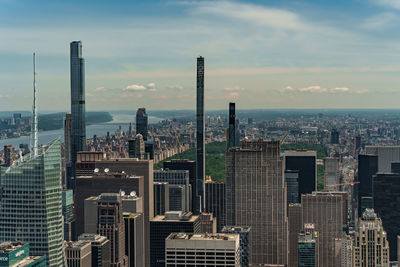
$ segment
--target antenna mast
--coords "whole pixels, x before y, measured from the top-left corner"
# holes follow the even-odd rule
[[[36,156],[38,155],[38,126],[37,109],[37,105],[36,94],[37,96],[36,89],[36,56],[34,52],[33,54],[33,87],[34,91],[33,100],[33,120],[32,124],[33,144],[33,155]]]

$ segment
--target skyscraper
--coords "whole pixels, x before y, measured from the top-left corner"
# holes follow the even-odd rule
[[[144,260],[143,262],[144,254],[144,242],[143,234],[144,236],[143,213],[134,213],[124,212],[123,215],[125,226],[125,253],[128,257],[129,267],[135,267],[144,266]]]
[[[232,233],[239,234],[240,240],[240,266],[243,267],[248,267],[250,259],[249,258],[249,251],[250,235],[251,227],[245,227],[247,226],[242,227],[238,226],[224,226],[222,229],[221,233]]]
[[[358,181],[361,183],[357,185],[358,191],[358,217],[361,217],[366,207],[367,208],[373,208],[373,202],[372,198],[373,194],[373,181],[372,177],[378,172],[378,156],[374,155],[361,155],[361,153],[358,157]]]
[[[80,177],[76,178],[76,185],[77,185],[74,197],[76,225],[76,234],[79,235],[85,232],[84,232],[86,221],[85,216],[84,205],[85,199],[92,196],[96,196],[102,193],[117,193],[121,190],[129,193],[135,191],[138,196],[143,197],[144,195],[144,181],[143,177],[134,176],[120,173],[100,173],[100,172],[92,176]]]
[[[235,110],[235,103],[231,103],[233,102],[229,103],[229,131],[228,138],[227,142],[228,148],[234,147],[238,147],[239,145],[240,139],[239,134],[238,121],[236,117]]]
[[[225,200],[226,202],[225,195],[225,183],[218,181],[213,181],[209,180],[211,181],[206,181],[205,186],[205,211],[213,214],[217,221],[217,233],[226,225],[225,214]]]
[[[32,255],[46,255],[48,266],[53,267],[64,266],[63,235],[62,200],[61,171],[61,147],[60,140],[57,139],[37,150],[37,155],[29,154],[16,162],[9,167],[1,169],[0,186],[2,190],[2,195],[0,199],[0,241],[7,241],[18,240],[30,243]]]
[[[135,137],[128,141],[129,143],[128,151],[129,155],[129,158],[132,158],[145,159],[145,144],[143,138],[144,137],[140,134],[137,134]]]
[[[64,221],[64,240],[67,241],[71,241],[74,236],[73,231],[74,225],[75,227],[74,220],[74,208],[73,195],[73,191],[69,189],[64,189],[62,192],[62,213]]]
[[[204,58],[200,56],[197,59],[197,94],[196,101],[197,99],[196,110],[196,126],[197,128],[196,133],[197,143],[196,147],[197,151],[196,164],[196,169],[197,173],[196,178],[196,190],[195,194],[196,196],[193,211],[196,215],[200,213],[204,207],[204,188],[205,166],[205,130],[204,97]]]
[[[64,145],[65,143],[64,157],[66,162],[70,162],[71,160],[71,138],[72,122],[72,118],[71,113],[66,113],[66,116],[64,122]]]
[[[67,189],[74,189],[74,183],[73,178],[75,175],[75,165],[77,156],[77,152],[86,150],[86,133],[85,110],[85,71],[84,60],[82,56],[82,45],[81,41],[74,41],[70,43],[70,68],[71,76],[70,74],[71,84],[71,123],[72,121],[71,130],[71,172],[70,177],[67,177]]]
[[[93,224],[92,220],[97,227],[97,233],[108,238],[111,243],[111,267],[128,267],[128,259],[125,253],[125,223],[123,217],[122,202],[120,194],[116,193],[104,193],[100,195],[101,196],[88,198],[85,202],[90,203],[88,207],[92,206],[92,202],[98,204],[90,209],[85,209],[85,216],[89,221],[84,223]],[[95,216],[89,216],[86,214],[95,214]]]
[[[390,261],[396,261],[397,245],[397,236],[400,232],[400,227],[399,223],[400,217],[400,174],[378,173],[373,176],[373,203],[374,209],[376,213],[380,218],[382,222],[383,227],[387,234],[387,240],[390,246]]]
[[[227,225],[238,226],[247,226],[251,227],[250,237],[251,241],[250,248],[250,264],[278,264],[285,265],[287,262],[287,232],[286,209],[286,194],[283,169],[283,159],[280,153],[280,141],[269,141],[259,140],[257,141],[242,141],[239,147],[229,149],[226,154],[226,221]]]
[[[339,144],[339,131],[335,130],[334,128],[331,132],[331,144]]]
[[[189,181],[189,170],[174,170],[164,169],[162,170],[154,171],[154,182],[167,182],[169,190],[169,210],[173,210],[175,211],[180,210],[184,212],[191,211],[190,206],[191,208],[191,187]]]
[[[365,146],[365,148],[366,154],[371,155],[376,155],[378,158],[378,172],[385,173],[390,173],[391,171],[391,163],[394,162],[399,162],[400,160],[400,146],[377,146],[367,145],[369,146]]]
[[[301,203],[302,205],[302,223],[312,223],[315,225],[315,229],[319,234],[318,240],[319,244],[319,249],[318,266],[331,267],[338,267],[334,264],[336,260],[335,255],[335,238],[342,238],[343,228],[347,219],[347,193],[343,192],[322,192],[318,191],[311,194],[302,195]]]
[[[337,188],[333,187],[331,186],[340,183],[339,162],[339,158],[328,157],[324,159],[324,170],[325,190],[333,190]]]
[[[289,204],[288,207],[288,263],[288,267],[298,267],[298,236],[303,227],[302,216],[302,205],[298,203],[293,204]]]
[[[389,244],[386,237],[386,233],[382,225],[382,222],[373,209],[366,209],[363,213],[363,215],[359,223],[358,231],[355,234],[355,240],[353,250],[353,266],[374,266],[389,267]],[[396,258],[396,255],[393,257]]]
[[[66,256],[67,266],[75,266],[88,267],[92,266],[92,257],[91,242],[82,240],[78,240],[78,241],[71,242],[73,241],[66,242],[66,246],[65,249]]]
[[[64,122],[64,154],[65,170],[65,174],[63,182],[63,185],[67,185],[67,182],[70,181],[68,177],[69,177],[73,176],[71,172],[72,172],[71,165],[71,138],[72,124],[72,120],[71,113],[67,113]]]
[[[105,236],[101,236],[97,234],[83,234],[79,236],[79,240],[85,240],[91,242],[92,265],[92,267],[109,267],[110,265],[110,253],[111,249],[110,246],[110,242]]]
[[[299,172],[298,186],[299,190],[299,199],[301,199],[301,194],[309,194],[316,190],[317,180],[317,171],[316,162],[317,156],[316,151],[297,150],[295,151],[285,151],[284,156],[285,154],[285,169],[295,171],[293,170],[298,170]]]
[[[321,266],[318,263],[318,233],[314,232],[313,224],[306,224],[303,231],[299,233],[298,238],[298,267],[310,267]]]
[[[293,170],[285,170],[285,180],[287,188],[287,203],[288,205],[292,203],[299,203],[299,171],[297,170],[291,171]]]
[[[145,266],[149,266],[149,261],[148,263],[150,247],[149,238],[149,221],[154,215],[154,210],[153,183],[153,160],[143,160],[124,158],[118,158],[116,159],[112,159],[100,161],[95,161],[95,167],[100,170],[104,170],[107,168],[113,171],[122,173],[123,172],[128,175],[133,176],[131,175],[143,176],[144,180],[143,184],[143,189],[142,193],[137,191],[138,196],[144,197],[143,198],[145,230]],[[126,192],[131,192],[128,190],[123,190]],[[108,192],[104,190],[104,187],[102,192]],[[114,191],[107,191],[112,192]]]
[[[188,170],[189,172],[189,183],[191,184],[192,192],[191,209],[193,212],[195,206],[196,198],[197,187],[196,186],[196,173],[197,175],[196,168],[196,161],[192,160],[185,159],[181,160],[177,159],[173,159],[173,160],[163,162],[163,167],[164,169],[177,170]]]
[[[215,234],[172,233],[165,239],[165,254],[164,256],[166,264],[165,266],[202,266],[206,267],[217,266],[243,267],[240,261],[240,254],[239,235],[237,234],[220,233]]]
[[[154,194],[154,216],[161,215],[163,215],[165,212],[170,210],[169,207],[169,190],[168,183],[166,182],[154,182]]]
[[[136,134],[141,134],[143,138],[144,141],[147,141],[148,137],[148,117],[146,113],[146,109],[144,108],[140,108],[137,110],[136,117]]]
[[[151,245],[150,252],[150,267],[165,267],[165,240],[168,235],[174,232],[199,233],[200,231],[200,223],[199,216],[195,215],[193,216],[191,212],[187,213],[183,213],[179,211],[169,211],[171,212],[166,212],[164,216],[159,215],[153,218],[150,222],[150,241]]]

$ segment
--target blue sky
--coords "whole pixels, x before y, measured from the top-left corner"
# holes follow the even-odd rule
[[[39,110],[69,110],[69,42],[75,40],[83,41],[83,52],[86,62],[86,101],[88,110],[110,110],[133,109],[142,106],[152,109],[193,109],[195,105],[195,70],[196,56],[205,56],[206,72],[206,109],[226,109],[229,101],[236,101],[238,108],[399,108],[400,90],[400,0],[295,1],[279,0],[227,1],[97,1],[46,1],[0,0],[0,110],[30,109],[32,100],[32,52],[37,51]]]

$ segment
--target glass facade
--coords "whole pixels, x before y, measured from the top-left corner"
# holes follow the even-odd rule
[[[74,186],[71,175],[75,177],[75,165],[77,157],[77,152],[86,150],[86,134],[85,111],[85,97],[84,60],[82,56],[82,45],[81,41],[75,41],[70,43],[70,60],[71,82],[71,111],[72,121],[71,130],[71,173],[69,177],[67,177],[67,188],[73,190]]]
[[[0,212],[0,241],[8,241],[17,240],[29,243],[32,255],[46,255],[49,267],[56,266],[63,266],[64,262],[63,239],[62,195],[61,174],[61,144],[59,139],[58,139],[39,149],[38,155],[28,154],[21,160],[16,161],[13,165],[1,171],[0,183],[1,187]]]
[[[197,146],[196,144],[197,152],[196,169],[197,173],[196,178],[197,179],[196,183],[195,200],[193,210],[195,214],[199,214],[201,210],[204,206],[204,186],[205,164],[205,131],[204,108],[204,57],[197,57],[197,91],[196,118],[196,122]]]

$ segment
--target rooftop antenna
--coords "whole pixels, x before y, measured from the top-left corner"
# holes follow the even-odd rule
[[[37,105],[36,94],[37,96],[36,89],[36,55],[37,54],[33,53],[33,87],[34,91],[33,100],[33,120],[32,124],[33,144],[33,155],[36,156],[38,155],[38,126],[37,109]]]

